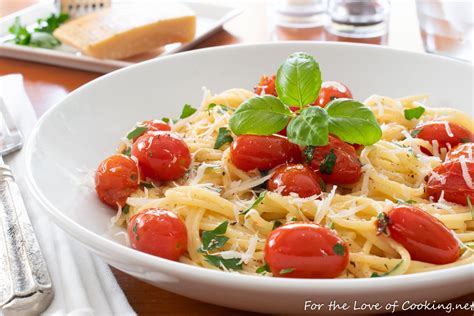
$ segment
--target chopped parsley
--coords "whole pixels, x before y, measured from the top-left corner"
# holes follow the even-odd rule
[[[143,182],[143,181],[139,184],[143,187],[148,188],[154,188],[154,185],[153,184],[148,182]]]
[[[217,226],[214,230],[210,231],[203,231],[202,236],[202,245],[200,249],[205,252],[223,247],[224,245],[229,239],[228,237],[224,235],[227,229],[229,222],[225,221]]]
[[[125,149],[122,153],[127,156],[131,156],[131,147],[127,147],[127,149]]]
[[[259,205],[264,199],[267,191],[262,191],[264,192],[261,192],[256,200],[246,209],[242,211],[241,212],[242,215],[244,215],[248,213],[251,209],[253,209]]]
[[[423,114],[425,112],[425,108],[422,106],[418,106],[418,107],[410,109],[405,109],[404,112],[405,119],[410,120],[415,119],[419,119]]]
[[[166,117],[163,117],[161,120],[166,123],[168,124],[170,121],[170,119]]]
[[[335,222],[329,221],[326,226],[330,229],[334,229],[335,224],[333,223]]]
[[[122,213],[124,214],[128,214],[130,209],[130,205],[126,204],[122,209]]]
[[[182,112],[180,116],[180,119],[183,119],[188,117],[194,114],[197,110],[197,109],[188,104],[185,104],[183,108]]]
[[[272,230],[274,230],[279,227],[282,226],[282,222],[277,220],[275,220],[273,225]]]
[[[382,277],[391,275],[394,272],[400,267],[403,262],[403,260],[401,260],[393,269],[387,272],[379,274],[380,273],[373,272],[370,277],[372,278],[377,277]]]
[[[405,204],[406,205],[412,205],[417,203],[417,201],[413,200],[401,200],[397,199],[397,204],[401,205]]]
[[[319,184],[322,190],[322,191],[326,191],[327,186],[326,185],[326,184],[323,179],[320,178],[319,180]]]
[[[320,166],[320,171],[322,174],[326,174],[328,175],[332,174],[337,158],[335,154],[333,149],[331,149],[329,154],[327,155],[323,161]]]
[[[223,267],[230,270],[241,270],[242,268],[242,263],[240,258],[235,258],[225,259],[220,256],[216,255],[205,255],[204,257],[206,262],[207,262],[219,268]]]
[[[147,127],[143,126],[137,126],[137,127],[128,133],[126,137],[128,138],[126,139],[132,140],[140,136],[145,133],[148,129]]]
[[[218,135],[215,142],[214,149],[218,149],[222,147],[225,143],[231,143],[233,140],[230,130],[229,130],[225,127],[221,127],[218,131]]]
[[[287,274],[292,272],[295,271],[295,268],[284,268],[286,269],[281,269],[279,273],[281,275]]]
[[[256,269],[256,273],[261,274],[268,273],[272,272],[271,271],[267,263],[265,263],[265,264],[261,266]]]
[[[333,250],[336,255],[340,256],[344,256],[345,254],[345,248],[341,243],[337,243],[333,246]]]
[[[387,228],[390,223],[390,219],[388,216],[385,212],[382,212],[377,215],[377,219],[376,223],[377,227],[377,234],[383,234],[387,236],[389,235]]]
[[[315,146],[307,146],[304,150],[304,155],[306,163],[310,163],[313,160],[314,156],[314,150]]]
[[[461,138],[461,143],[469,143],[472,141],[468,138]]]

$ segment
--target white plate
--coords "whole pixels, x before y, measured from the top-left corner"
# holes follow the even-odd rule
[[[135,64],[139,62],[189,49],[219,31],[225,23],[242,12],[242,9],[236,7],[228,4],[208,3],[189,0],[191,1],[180,1],[195,12],[197,17],[196,35],[193,41],[184,44],[178,43],[166,45],[162,48],[148,52],[123,60],[101,59],[81,54],[77,49],[66,45],[61,45],[53,49],[44,49],[18,45],[6,42],[13,37],[7,31],[13,23],[16,17],[20,17],[22,24],[33,26],[36,22],[38,18],[44,18],[56,10],[53,2],[41,3],[32,6],[0,19],[0,56],[5,57],[49,64],[65,67],[104,73]],[[127,4],[123,0],[114,5]]]
[[[261,74],[271,74],[288,55],[296,51],[304,51],[314,55],[319,62],[325,80],[340,80],[349,86],[358,100],[374,93],[396,97],[426,92],[432,96],[431,105],[451,106],[472,113],[473,97],[471,92],[473,81],[473,69],[471,65],[441,57],[400,51],[376,46],[332,43],[289,42],[280,43],[214,48],[183,53],[139,64],[104,76],[78,89],[44,115],[37,124],[26,147],[26,163],[29,183],[35,195],[59,226],[107,262],[121,270],[166,290],[210,303],[247,310],[275,313],[302,313],[305,301],[310,300],[327,304],[331,301],[344,302],[388,303],[395,301],[442,301],[474,291],[474,266],[464,266],[432,272],[383,278],[361,279],[290,279],[249,276],[204,269],[158,258],[134,250],[109,237],[109,222],[113,212],[99,202],[92,187],[92,174],[83,171],[93,171],[102,159],[114,152],[118,140],[135,122],[150,118],[177,117],[185,103],[198,105],[202,95],[201,87],[205,86],[216,92],[235,87],[251,88],[258,80]]]

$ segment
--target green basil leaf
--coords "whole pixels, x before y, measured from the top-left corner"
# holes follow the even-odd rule
[[[163,116],[162,121],[168,124],[170,121],[170,119],[166,117],[164,117]]]
[[[228,221],[225,221],[211,231],[203,231],[202,236],[202,244],[201,249],[204,251],[214,250],[223,247],[225,243],[230,239],[222,234],[226,232],[228,225]]]
[[[256,273],[260,274],[267,273],[271,272],[271,271],[267,263],[265,263],[265,264],[261,266],[256,269]]]
[[[345,247],[341,244],[340,243],[336,243],[333,247],[333,250],[336,255],[340,256],[344,256],[345,254]]]
[[[225,259],[220,256],[216,255],[205,255],[204,257],[207,262],[219,268],[225,267],[226,269],[237,270],[241,270],[242,268],[242,264],[241,259],[237,258],[235,258]]]
[[[328,123],[329,132],[337,136],[344,141],[353,144],[371,145],[381,139],[382,131],[372,111],[363,104],[355,100],[342,98],[331,101],[325,108],[329,116]]]
[[[403,260],[401,260],[393,269],[387,272],[379,274],[380,273],[373,272],[370,277],[372,278],[377,277],[381,277],[388,276],[392,274],[400,267],[403,262]]]
[[[281,269],[279,273],[281,275],[287,274],[292,272],[295,271],[295,268],[283,268],[285,269]]]
[[[325,110],[319,107],[312,106],[303,110],[300,115],[292,119],[288,125],[287,130],[287,136],[290,141],[298,145],[311,146],[323,146],[328,144],[328,116]]]
[[[262,191],[264,192],[261,192],[255,201],[246,209],[242,211],[241,210],[241,214],[245,215],[246,214],[252,209],[259,205],[264,199],[267,191]]]
[[[218,135],[215,142],[214,149],[218,149],[222,147],[225,143],[230,143],[234,140],[233,139],[230,132],[227,128],[223,127],[220,127],[218,131]]]
[[[424,112],[425,112],[425,108],[422,106],[418,106],[418,107],[410,109],[405,109],[404,112],[405,119],[410,120],[415,119],[419,119]]]
[[[127,134],[127,139],[132,140],[140,136],[145,133],[148,129],[147,127],[141,126],[137,126],[137,127]]]
[[[320,69],[318,64],[311,55],[301,52],[291,54],[288,58],[278,69],[276,77],[276,89],[279,97],[286,105],[296,105],[301,108],[306,105],[313,103],[317,99],[322,82]]]
[[[194,114],[197,110],[197,109],[188,104],[185,104],[183,108],[182,112],[180,116],[180,119],[184,119]]]
[[[293,116],[293,114],[288,107],[283,104],[278,98],[270,95],[263,96],[258,96],[250,98],[240,105],[230,118],[229,125],[230,128],[235,135],[247,134],[262,135],[270,135],[279,132],[287,125],[289,118]]]
[[[333,170],[334,167],[336,163],[337,157],[334,153],[334,151],[335,150],[331,149],[329,154],[325,156],[325,157],[323,161],[320,165],[320,172],[323,174],[329,175],[332,174]]]

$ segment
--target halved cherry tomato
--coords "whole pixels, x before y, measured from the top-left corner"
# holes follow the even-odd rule
[[[339,276],[345,269],[349,261],[349,249],[345,242],[332,231],[327,228],[311,223],[290,223],[273,230],[267,239],[264,252],[265,260],[270,268],[274,276],[279,277],[308,278],[333,278]]]
[[[152,131],[140,136],[133,145],[131,154],[138,159],[139,165],[144,176],[159,181],[166,181],[178,179],[185,174],[191,162],[191,156],[188,147],[185,142],[178,137],[169,133]]]
[[[335,99],[342,98],[352,98],[352,94],[350,90],[343,84],[339,82],[333,81],[327,81],[323,82],[318,96],[313,105],[317,106],[324,107],[330,102]]]
[[[163,258],[176,261],[184,254],[187,249],[187,230],[185,225],[181,219],[172,212],[164,209],[151,208],[143,211],[133,216],[130,220],[128,228],[128,233],[131,247],[140,251]]]
[[[164,121],[158,120],[148,120],[143,122],[143,125],[148,128],[148,131],[171,131],[171,127],[166,123]]]
[[[238,168],[242,170],[247,171],[254,169],[267,170],[271,169],[283,163],[296,163],[300,162],[302,158],[302,154],[299,146],[289,142],[287,138],[285,137],[274,135],[269,136],[249,135],[240,135],[232,142],[230,152],[230,157],[233,164]]]
[[[474,188],[470,182],[469,185],[463,175],[463,171],[461,162],[458,158],[457,160],[451,160],[447,161],[435,168],[427,183],[426,191],[428,195],[436,201],[438,201],[441,195],[443,191],[445,200],[463,205],[468,205],[467,199],[469,198],[473,206],[474,204]],[[470,160],[465,160],[465,164],[467,169],[467,173],[471,181],[474,182],[474,161]]]
[[[99,199],[106,204],[115,208],[119,205],[122,207],[124,206],[128,197],[137,190],[140,181],[139,168],[134,160],[127,156],[119,154],[115,154],[107,158],[100,163],[97,169],[95,177],[95,186]]]
[[[455,123],[440,121],[432,121],[423,123],[416,126],[412,133],[417,133],[416,138],[424,139],[432,144],[435,139],[438,143],[439,151],[444,148],[448,151],[452,147],[454,147],[461,143],[468,142],[474,142],[474,134],[465,128]],[[422,147],[421,150],[428,155],[434,155],[427,149]]]
[[[254,87],[254,92],[259,95],[266,94],[277,96],[277,92],[275,86],[275,75],[269,76],[263,75],[260,79],[260,81],[258,85]]]
[[[287,128],[288,124],[287,125],[284,129],[277,133],[280,135],[285,136],[287,135]],[[296,106],[290,106],[289,108],[292,112],[296,112],[300,110],[300,107]]]
[[[361,165],[354,147],[344,142],[335,136],[329,135],[329,144],[325,146],[315,147],[313,153],[313,158],[309,166],[316,172],[319,173],[325,182],[335,184],[352,184],[358,181],[362,173],[361,169]],[[335,157],[335,161],[330,159]]]
[[[307,197],[319,194],[321,194],[320,177],[308,167],[301,164],[285,164],[277,167],[267,184],[267,189],[270,191],[275,191],[282,187],[284,187],[281,193],[283,195],[288,195],[292,192],[298,194],[299,197]]]
[[[462,143],[451,149],[446,156],[445,161],[455,160],[462,156],[464,156],[466,160],[473,160],[474,158],[474,143],[470,142],[468,143]]]
[[[444,224],[434,217],[417,207],[413,206],[396,206],[388,214],[388,232],[390,237],[405,247],[411,255],[412,259],[435,264],[447,264],[456,261],[461,253],[459,245],[449,229]]]

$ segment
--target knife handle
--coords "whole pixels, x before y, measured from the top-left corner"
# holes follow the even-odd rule
[[[8,165],[0,165],[0,310],[14,314],[38,314],[48,307],[53,297],[52,282],[43,256],[19,190]]]

